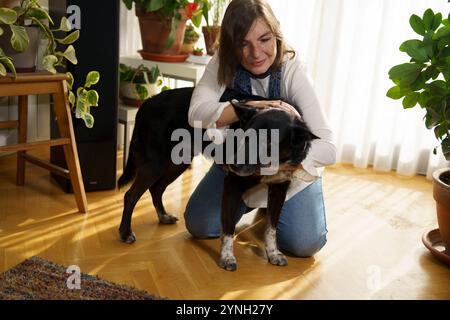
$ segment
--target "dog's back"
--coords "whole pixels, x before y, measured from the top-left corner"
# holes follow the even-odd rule
[[[171,143],[170,138],[173,131],[177,129],[182,128],[192,131],[193,129],[188,122],[188,112],[193,89],[195,89],[190,87],[165,91],[147,100],[142,104],[137,113],[131,141],[128,160],[122,175],[117,182],[120,189],[134,178],[137,167],[150,161],[167,161],[175,142]]]

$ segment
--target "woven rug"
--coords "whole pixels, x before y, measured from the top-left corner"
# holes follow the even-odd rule
[[[67,273],[67,267],[50,262],[36,256],[28,259],[0,275],[0,299],[5,300],[20,300],[24,299],[35,300],[160,300],[161,298],[150,294],[124,285],[120,285],[103,280],[97,277],[82,273],[79,274],[78,281],[72,281],[73,273]]]

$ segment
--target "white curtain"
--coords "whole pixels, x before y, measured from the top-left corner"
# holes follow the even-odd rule
[[[401,175],[427,174],[428,178],[435,169],[450,165],[443,157],[439,148],[438,155],[432,155],[432,149],[439,144],[432,131],[426,129],[422,120],[424,113],[419,107],[403,111],[401,100],[393,100],[386,97],[386,92],[393,84],[388,77],[388,71],[392,66],[409,61],[408,56],[397,49],[404,40],[420,37],[409,27],[409,16],[414,13],[421,16],[427,8],[432,8],[435,13],[440,12],[447,18],[450,6],[445,0],[268,0],[280,22],[285,37],[307,64],[321,103],[329,118],[336,135],[339,161],[352,163],[357,167],[365,168],[371,164],[377,171],[386,171],[395,170]],[[128,11],[123,6],[121,14],[121,54],[133,54],[141,47],[137,20],[132,12]]]
[[[388,71],[392,66],[409,61],[409,57],[397,49],[404,40],[420,37],[409,27],[409,17],[414,13],[421,16],[427,8],[432,8],[435,13],[440,12],[447,18],[450,7],[446,0],[294,0],[268,0],[280,21],[286,39],[297,49],[299,55],[307,64],[321,102],[336,133],[339,161],[352,163],[357,167],[364,168],[371,164],[377,171],[386,171],[395,170],[401,175],[427,174],[428,178],[435,169],[450,165],[444,158],[440,150],[437,155],[432,155],[432,149],[439,144],[432,131],[425,128],[423,118],[424,112],[418,107],[404,111],[400,100],[393,100],[386,97],[386,92],[393,84],[388,77]]]

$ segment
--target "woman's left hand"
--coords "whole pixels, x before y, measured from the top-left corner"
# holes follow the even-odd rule
[[[301,119],[301,117],[298,111],[291,105],[281,100],[263,100],[259,101],[249,101],[244,104],[257,108],[266,108],[271,107],[281,109],[290,114]]]

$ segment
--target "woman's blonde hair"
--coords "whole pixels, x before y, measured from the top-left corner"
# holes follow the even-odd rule
[[[270,6],[266,0],[232,0],[227,8],[222,22],[218,52],[219,62],[218,77],[218,81],[220,85],[230,86],[240,62],[242,54],[242,49],[241,45],[245,37],[258,18],[262,18],[266,22],[276,39],[277,53],[274,62],[271,67],[272,71],[276,70],[281,67],[285,55],[289,54],[292,59],[295,55],[295,51],[287,46],[281,32],[280,26]]]

